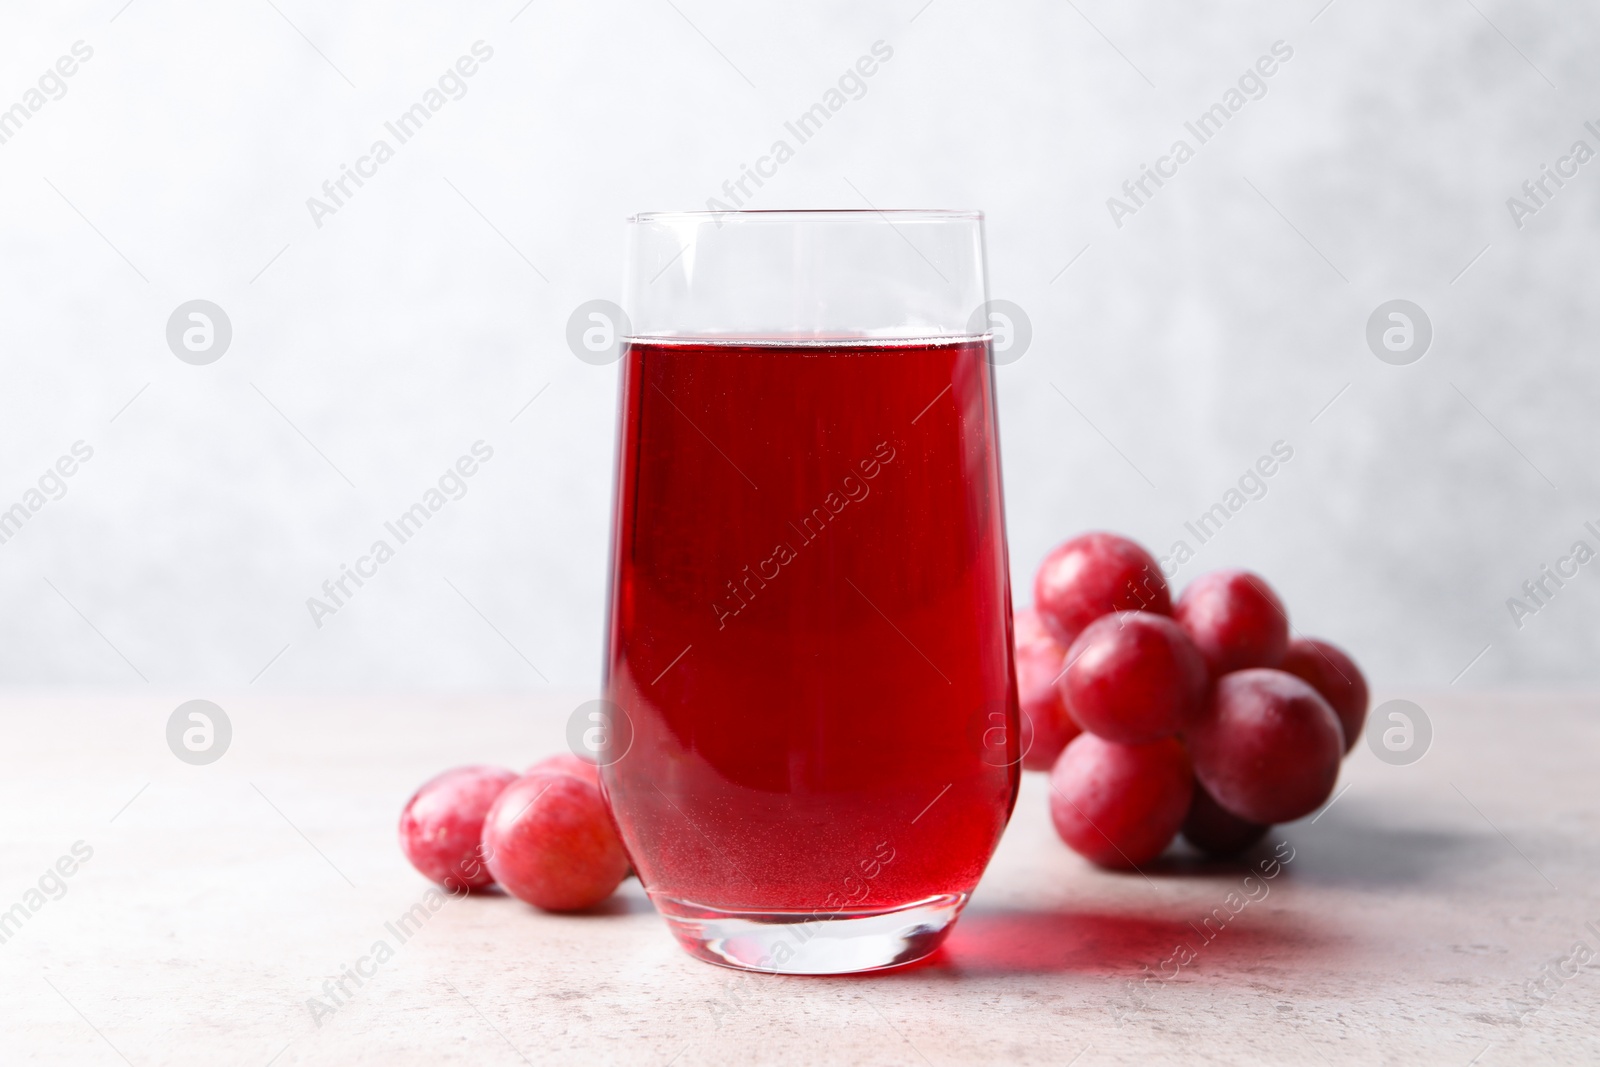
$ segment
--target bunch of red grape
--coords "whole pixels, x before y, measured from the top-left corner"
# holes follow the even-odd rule
[[[399,827],[401,849],[419,872],[457,895],[498,884],[514,896],[547,911],[571,911],[589,907],[609,897],[629,873],[629,863],[611,817],[595,764],[563,753],[535,763],[521,776],[508,769],[483,765],[463,766],[444,772],[422,786],[403,809]]]
[[[1194,579],[1174,604],[1158,564],[1139,544],[1118,535],[1090,532],[1063,543],[1046,557],[1035,577],[1034,610],[1019,612],[1015,621],[1016,662],[1023,719],[1024,768],[1051,771],[1051,819],[1064,842],[1087,859],[1106,867],[1136,867],[1160,854],[1180,830],[1189,843],[1212,856],[1234,855],[1258,841],[1272,824],[1298,819],[1321,806],[1331,796],[1342,756],[1352,748],[1364,725],[1368,700],[1367,683],[1349,655],[1325,641],[1292,637],[1283,604],[1263,579],[1245,570],[1217,570]]]
[[[1041,564],[1034,586],[1035,609],[1017,613],[1014,636],[1026,768],[1051,772],[1051,816],[1058,832],[1071,848],[1103,867],[1134,867],[1160,855],[1178,832],[1208,855],[1234,855],[1260,839],[1271,825],[1309,815],[1331,796],[1341,759],[1362,732],[1368,701],[1367,683],[1349,655],[1323,640],[1291,638],[1285,608],[1263,579],[1244,570],[1215,571],[1193,580],[1174,605],[1157,561],[1132,540],[1106,533],[1088,533],[1060,545]],[[593,763],[565,754],[537,762],[523,774],[495,766],[455,767],[424,784],[405,806],[400,823],[401,848],[417,870],[455,894],[498,885],[546,911],[588,908],[612,894],[631,870]]]

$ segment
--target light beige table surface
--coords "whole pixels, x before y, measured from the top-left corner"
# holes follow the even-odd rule
[[[1433,747],[1418,764],[1389,767],[1362,747],[1346,764],[1337,801],[1322,814],[1271,834],[1294,852],[1268,893],[1204,941],[1194,928],[1243,884],[1244,869],[1172,859],[1141,875],[1094,871],[1059,844],[1047,820],[1045,780],[1030,773],[999,853],[948,945],[932,963],[888,975],[849,979],[783,978],[730,972],[689,959],[670,938],[634,881],[600,915],[547,916],[498,895],[448,902],[403,945],[385,927],[423,897],[426,885],[397,851],[394,823],[414,785],[446,765],[490,760],[518,767],[562,747],[565,716],[582,698],[271,698],[249,693],[85,696],[13,692],[0,696],[0,910],[12,907],[76,844],[92,853],[0,948],[0,1063],[180,1064],[903,1064],[1398,1063],[1600,1063],[1600,699],[1409,694],[1433,719]],[[168,751],[163,730],[174,706],[195,695],[218,701],[235,730],[229,752],[211,766],[185,766]],[[306,1003],[382,938],[397,948],[333,1013],[315,1020]],[[1194,959],[1162,967],[1186,943]]]

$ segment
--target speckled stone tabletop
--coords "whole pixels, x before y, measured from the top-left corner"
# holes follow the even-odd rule
[[[1405,767],[1382,763],[1363,745],[1347,761],[1335,801],[1315,817],[1276,830],[1242,864],[1203,863],[1176,850],[1140,875],[1098,872],[1065,850],[1048,824],[1045,779],[1030,773],[1002,845],[957,930],[934,959],[898,972],[859,978],[789,978],[736,973],[692,960],[676,946],[635,881],[595,914],[552,917],[497,894],[427,905],[427,884],[405,864],[394,839],[398,812],[414,785],[444,766],[482,760],[519,766],[561,748],[565,715],[582,697],[533,699],[214,696],[233,725],[229,751],[212,765],[189,766],[172,757],[162,731],[184,694],[108,696],[13,692],[0,697],[0,907],[14,918],[0,933],[0,1062],[174,1064],[887,1064],[1414,1063],[1495,1065],[1600,1061],[1599,789],[1600,698],[1398,693],[1426,708],[1434,733],[1425,757]],[[427,916],[400,939],[391,924],[421,901]],[[346,978],[336,1006],[325,991],[364,959],[359,983]]]

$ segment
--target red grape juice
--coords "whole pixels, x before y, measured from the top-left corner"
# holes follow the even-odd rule
[[[820,918],[881,910],[971,891],[991,856],[1015,802],[1020,773],[1008,571],[991,378],[983,340],[904,343],[631,343],[624,355],[613,537],[606,696],[627,714],[632,741],[602,773],[623,837],[641,879],[660,904]]]

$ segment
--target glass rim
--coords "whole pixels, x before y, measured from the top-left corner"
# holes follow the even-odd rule
[[[668,211],[640,212],[627,217],[625,221],[631,225],[680,220],[700,220],[718,222],[729,220],[755,222],[798,221],[813,221],[826,218],[849,221],[873,217],[886,222],[911,221],[928,221],[985,220],[982,210],[909,208],[893,209],[855,208],[832,209],[783,209]]]

